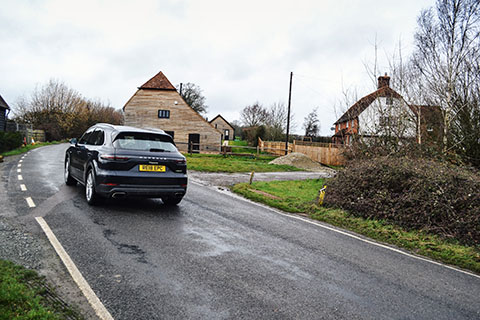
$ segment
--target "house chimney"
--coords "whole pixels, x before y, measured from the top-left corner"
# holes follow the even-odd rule
[[[388,74],[386,72],[384,76],[382,76],[378,77],[378,89],[379,89],[383,87],[389,87],[390,77],[386,75]]]

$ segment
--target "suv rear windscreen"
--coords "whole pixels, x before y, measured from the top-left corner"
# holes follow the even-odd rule
[[[121,132],[116,136],[113,144],[115,148],[124,149],[137,150],[141,151],[164,152],[171,152],[178,151],[172,141],[171,137],[165,135],[148,133],[140,132]]]

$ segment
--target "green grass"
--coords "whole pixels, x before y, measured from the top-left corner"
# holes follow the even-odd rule
[[[183,154],[186,156],[188,169],[192,170],[208,172],[249,172],[253,171],[258,172],[270,172],[293,171],[301,171],[300,169],[286,165],[273,165],[268,163],[276,157],[270,156],[260,156],[259,158],[236,156],[226,156],[214,154],[191,154],[193,155]]]
[[[37,143],[33,145],[29,144],[25,146],[2,153],[0,154],[5,157],[7,156],[11,156],[21,154],[29,151],[30,150],[40,147],[49,145],[58,144],[66,142],[67,141],[54,141],[50,142],[43,142]]]
[[[394,245],[424,256],[476,272],[480,274],[480,247],[463,246],[454,240],[447,240],[420,230],[405,230],[400,227],[382,221],[360,218],[339,209],[328,208],[317,205],[316,201],[318,190],[322,188],[324,183],[322,179],[317,180],[289,181],[255,182],[251,185],[243,183],[234,186],[233,191],[253,200],[293,213],[307,213],[311,218],[350,230],[376,240]],[[265,192],[279,199],[252,191],[257,190]]]
[[[70,309],[65,309],[65,306],[53,302],[50,298],[48,301],[44,297],[47,292],[47,287],[44,283],[44,279],[35,272],[14,264],[8,261],[0,260],[0,320],[15,319],[19,320],[34,319],[44,320],[57,319],[64,319],[68,316],[79,320],[81,317]]]

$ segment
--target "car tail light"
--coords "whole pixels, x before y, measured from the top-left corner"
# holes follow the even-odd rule
[[[102,154],[101,156],[100,154],[100,159],[108,161],[125,161],[129,160],[129,157],[125,156],[114,155],[108,154]]]
[[[175,162],[177,164],[186,164],[186,160],[184,159],[176,159]]]

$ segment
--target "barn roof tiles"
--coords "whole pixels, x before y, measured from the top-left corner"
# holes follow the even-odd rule
[[[161,71],[153,77],[140,87],[138,88],[141,89],[145,89],[164,90],[176,90],[176,89],[170,82],[162,72]]]

